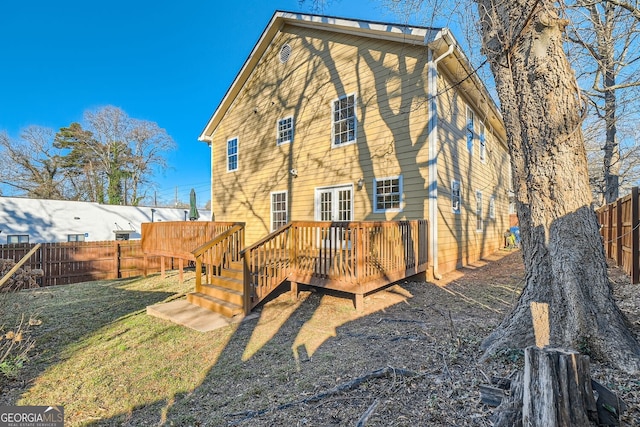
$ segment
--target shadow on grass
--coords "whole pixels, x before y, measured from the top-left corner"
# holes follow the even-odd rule
[[[288,381],[287,372],[293,368],[292,348],[295,335],[292,331],[299,330],[311,317],[316,311],[321,301],[321,296],[305,293],[298,302],[292,302],[282,290],[269,300],[270,307],[256,310],[256,315],[240,323],[222,350],[217,360],[209,370],[201,383],[193,391],[178,393],[168,400],[164,399],[136,407],[127,414],[120,414],[108,419],[102,419],[86,425],[97,426],[124,425],[131,426],[154,425],[164,425],[169,418],[172,425],[198,425],[203,413],[209,413],[207,425],[222,425],[227,423],[223,407],[212,407],[213,402],[221,401],[220,396],[236,396],[236,402],[244,402],[267,392],[272,381]],[[207,340],[208,334],[200,334],[201,339]],[[273,364],[279,366],[274,374]],[[190,415],[196,407],[198,414]]]
[[[101,328],[118,320],[145,310],[147,305],[155,304],[175,295],[176,292],[146,291],[126,289],[143,278],[130,278],[113,281],[83,282],[78,284],[39,288],[3,295],[7,304],[0,308],[0,324],[10,325],[19,321],[23,315],[26,320],[33,319],[42,324],[30,327],[29,334],[36,342],[36,347],[30,354],[29,363],[25,365],[22,377],[23,381],[10,384],[8,390],[3,390],[1,401],[14,400],[26,390],[31,382],[39,376],[48,368],[69,358],[70,354],[67,350],[70,346],[75,345]]]

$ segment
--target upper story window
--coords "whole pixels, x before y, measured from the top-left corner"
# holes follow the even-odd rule
[[[85,234],[68,234],[67,237],[67,241],[70,242],[81,242],[85,241]]]
[[[486,134],[485,136],[486,131],[484,123],[480,122],[479,125],[479,136],[480,152],[479,154],[480,160],[484,162],[486,159]]]
[[[356,128],[357,124],[356,115],[356,103],[355,94],[351,94],[333,101],[332,136],[332,147],[340,146],[356,142]]]
[[[475,115],[472,109],[467,105],[466,112],[466,131],[467,147],[470,154],[473,154],[474,138],[474,127]]]
[[[452,212],[455,214],[461,214],[461,188],[460,181],[452,180],[451,187],[451,196]]]
[[[293,118],[294,117],[291,116],[278,120],[277,125],[277,145],[293,142],[293,134],[294,130],[293,126]]]
[[[227,171],[234,171],[238,170],[238,137],[227,140]]]
[[[11,234],[13,235],[7,235],[7,244],[28,243],[29,243],[29,235],[15,234]]]
[[[402,176],[393,177],[378,179],[374,179],[374,212],[378,213],[383,212],[399,212],[402,208]]]

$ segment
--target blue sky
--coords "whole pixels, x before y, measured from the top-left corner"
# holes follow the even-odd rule
[[[275,10],[311,12],[309,2],[299,6],[298,0],[276,1],[210,1],[120,0],[98,1],[60,0],[21,0],[0,3],[0,130],[15,138],[25,126],[34,125],[50,127],[56,130],[82,120],[83,112],[107,105],[120,106],[130,117],[156,122],[172,136],[179,148],[167,157],[171,168],[156,176],[158,201],[174,201],[177,186],[179,200],[187,202],[191,187],[198,191],[200,205],[209,198],[210,164],[210,149],[197,138],[268,22]],[[323,14],[370,20],[398,21],[376,1],[333,0]]]

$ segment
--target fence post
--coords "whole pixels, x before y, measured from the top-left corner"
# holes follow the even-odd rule
[[[623,213],[621,199],[617,199],[615,203],[616,215],[616,231],[615,235],[616,255],[616,264],[621,267],[623,264],[623,217],[622,219]]]
[[[640,282],[640,231],[638,227],[640,223],[639,212],[639,202],[638,198],[639,194],[638,187],[633,187],[632,189],[631,204],[631,228],[632,226],[631,246],[632,266],[631,275],[632,283],[635,284]]]
[[[114,278],[120,278],[120,246],[119,241],[115,241],[114,244]]]

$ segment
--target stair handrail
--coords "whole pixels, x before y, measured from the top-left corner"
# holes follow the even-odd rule
[[[244,256],[245,253],[250,251],[262,245],[293,226],[291,221],[272,232],[267,235],[263,238],[251,245],[240,251],[240,257]]]
[[[289,222],[248,247],[240,251],[240,257],[243,263],[243,282],[244,306],[245,314],[248,314],[252,308],[260,302],[259,296],[255,294],[256,298],[254,300],[254,289],[252,285],[257,285],[257,283],[252,283],[252,277],[250,263],[251,253],[255,250],[280,236],[288,231],[292,227],[292,223]],[[287,269],[284,274],[285,278],[289,274],[289,270]],[[288,259],[292,258],[291,254],[289,254]]]
[[[203,244],[197,248],[191,251],[195,258],[200,256],[207,250],[214,246],[223,240],[230,235],[241,229],[245,226],[245,223],[235,223],[232,228],[227,230],[210,241]]]
[[[245,223],[238,222],[230,228],[210,241],[191,251],[195,258],[195,288],[196,292],[199,292],[202,286],[202,257],[204,253],[222,242],[230,236],[239,231],[244,229]],[[242,239],[242,246],[244,243],[244,239]]]

